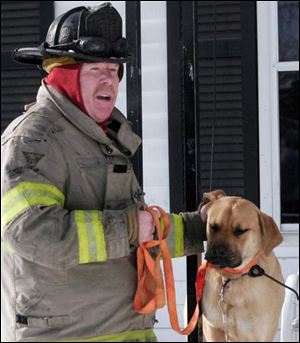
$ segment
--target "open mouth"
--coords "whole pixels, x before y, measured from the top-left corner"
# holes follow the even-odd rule
[[[107,102],[111,101],[111,99],[112,97],[108,95],[101,95],[97,96],[97,99],[103,101],[107,101]]]

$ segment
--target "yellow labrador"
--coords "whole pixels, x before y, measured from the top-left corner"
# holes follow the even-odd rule
[[[282,282],[283,278],[278,260],[271,250],[281,243],[283,239],[273,219],[259,210],[253,203],[242,198],[233,196],[226,196],[223,191],[217,190],[203,195],[210,201],[206,206],[202,214],[207,223],[207,245],[206,260],[218,268],[211,268],[207,269],[202,299],[203,323],[203,333],[206,341],[216,342],[233,341],[245,342],[272,341],[276,332],[285,294],[285,289],[265,276],[253,277],[247,275],[247,270],[237,274],[225,270],[231,268],[242,269],[258,256],[258,261],[255,263],[264,269],[265,273]]]

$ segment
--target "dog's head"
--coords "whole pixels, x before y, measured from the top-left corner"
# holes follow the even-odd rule
[[[204,199],[208,202],[201,212],[202,219],[207,222],[207,251],[205,257],[208,261],[220,268],[230,267],[234,268],[249,262],[258,254],[262,254],[269,255],[274,247],[280,244],[283,239],[281,234],[276,224],[272,218],[262,212],[251,202],[240,197],[232,196],[227,196],[222,190],[217,190],[209,193],[204,193]]]

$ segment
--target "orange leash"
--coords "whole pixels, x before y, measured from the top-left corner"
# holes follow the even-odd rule
[[[193,331],[197,324],[199,313],[198,296],[197,303],[193,316],[185,329],[181,330],[179,326],[176,305],[176,297],[171,256],[167,242],[167,238],[170,228],[170,224],[168,216],[159,206],[152,206],[145,209],[153,216],[157,232],[158,239],[141,243],[137,250],[138,285],[133,304],[136,311],[143,314],[150,313],[164,306],[165,304],[165,298],[164,283],[162,273],[160,266],[160,260],[162,256],[166,287],[167,303],[170,320],[172,328],[178,333],[184,335],[188,335]],[[152,257],[148,249],[159,247],[155,258]],[[165,226],[163,231],[161,225],[158,215],[154,209],[157,209],[160,213],[162,221]]]
[[[196,305],[193,315],[188,324],[182,331],[179,326],[176,305],[176,297],[171,256],[167,242],[167,238],[170,228],[170,222],[168,216],[163,209],[157,206],[152,206],[145,209],[153,216],[158,239],[145,242],[140,244],[137,250],[138,283],[133,305],[136,311],[143,314],[151,313],[165,305],[165,294],[163,277],[160,265],[160,260],[162,257],[166,287],[167,303],[170,320],[173,330],[182,335],[189,335],[195,328],[197,324],[199,315],[199,302],[201,299],[205,280],[206,268],[215,268],[213,264],[204,261],[198,269],[195,283],[196,295]],[[241,269],[231,268],[222,268],[222,271],[230,273],[241,273],[250,268],[257,263],[258,255],[254,259]],[[150,248],[158,247],[155,258],[151,256]],[[163,222],[164,230],[162,229],[158,214],[155,209],[159,211]]]

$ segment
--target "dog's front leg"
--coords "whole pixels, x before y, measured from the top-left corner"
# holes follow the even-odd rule
[[[225,336],[225,334],[223,330],[212,326],[206,319],[203,315],[202,317],[203,321],[203,333],[204,341],[207,342],[224,342],[226,341]]]

